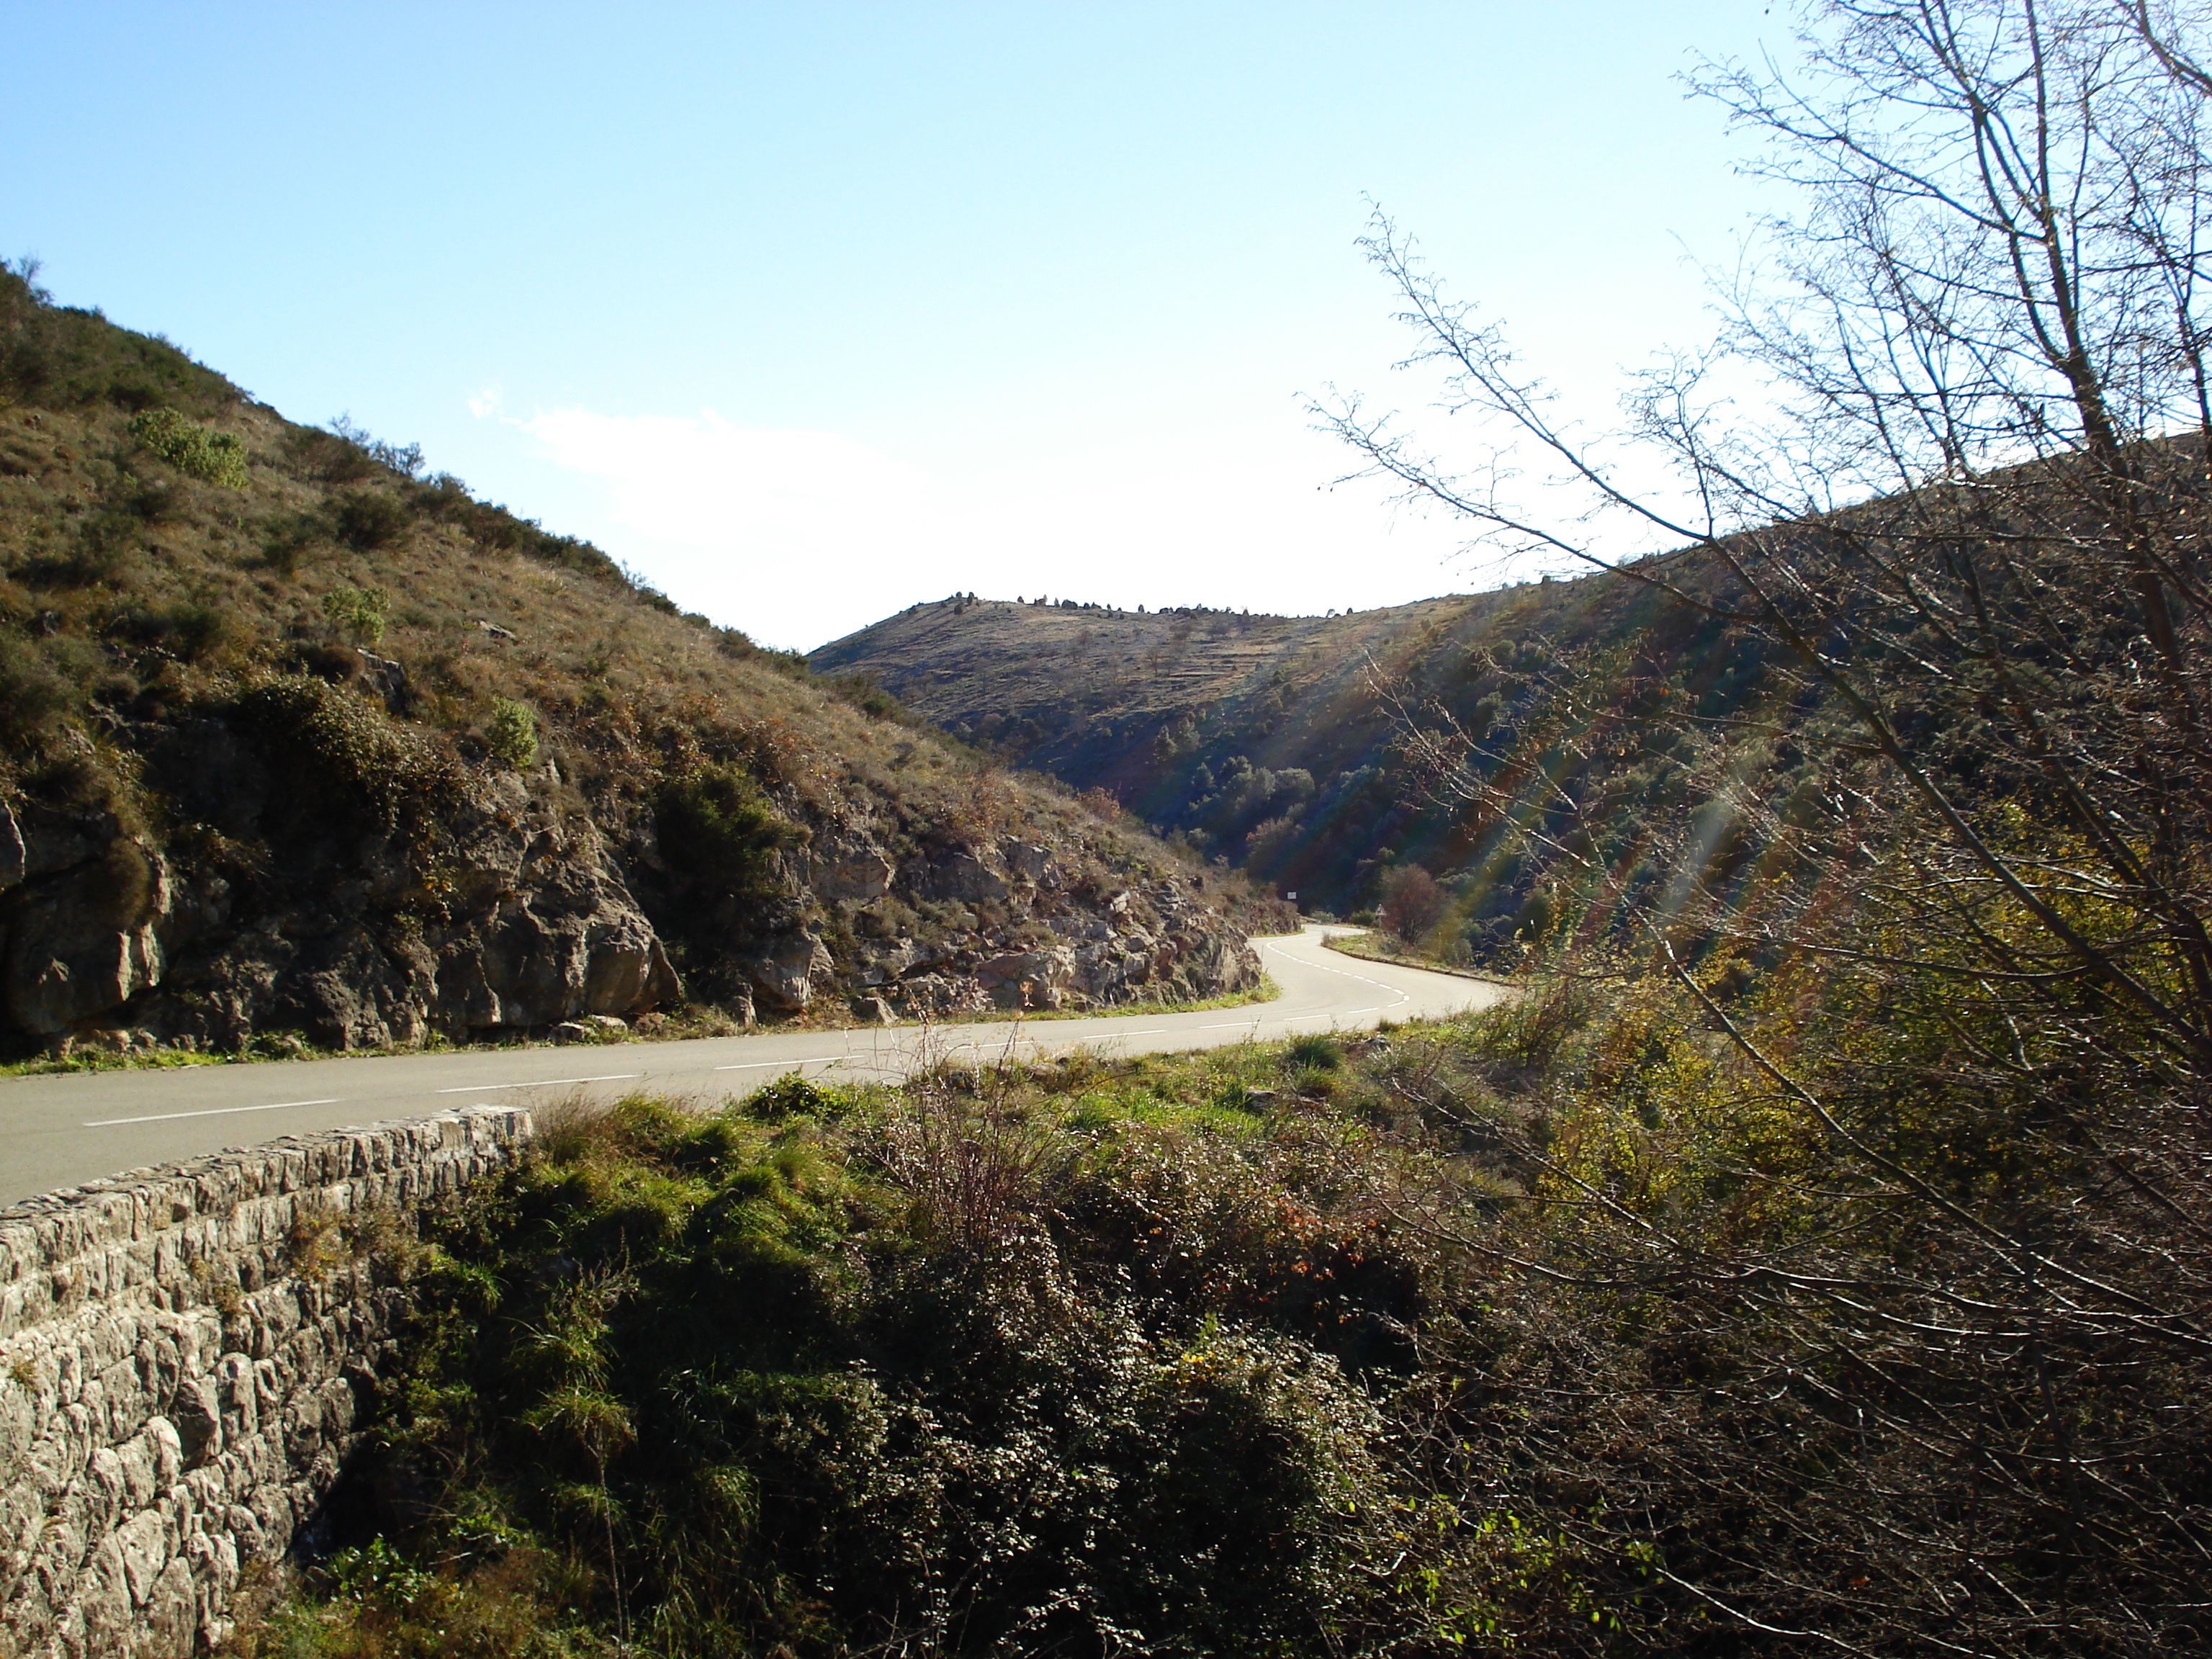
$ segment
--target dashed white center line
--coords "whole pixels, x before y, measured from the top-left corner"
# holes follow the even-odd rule
[[[561,1086],[600,1081],[632,1079],[643,1076],[641,1072],[553,1079],[534,1080],[486,1085],[475,1085],[441,1089],[433,1091],[440,1095],[488,1092],[524,1088]]]
[[[307,1107],[338,1103],[340,1097],[284,1103],[160,1114],[85,1121],[81,1127],[111,1127]]]

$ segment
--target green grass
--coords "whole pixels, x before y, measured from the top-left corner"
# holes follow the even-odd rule
[[[1479,973],[1429,955],[1383,944],[1382,935],[1370,932],[1359,935],[1327,935],[1322,941],[1325,948],[1355,958],[1418,968],[1493,983],[1509,982],[1511,975],[1499,973]]]

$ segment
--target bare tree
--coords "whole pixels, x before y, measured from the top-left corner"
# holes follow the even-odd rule
[[[2207,82],[2196,20],[2133,0],[1832,0],[1805,13],[1798,69],[1706,63],[1692,80],[1763,145],[1754,170],[1796,188],[1802,211],[1765,225],[1756,257],[1721,292],[1727,324],[1707,349],[1668,359],[1632,387],[1620,433],[1582,442],[1496,328],[1449,297],[1395,227],[1379,222],[1366,249],[1395,284],[1449,410],[1487,423],[1496,459],[1455,471],[1350,400],[1316,412],[1379,473],[1468,520],[1495,548],[1583,561],[1768,641],[1790,731],[1825,741],[1827,786],[1815,813],[1757,832],[1800,839],[1800,903],[1751,914],[1704,878],[1699,836],[1678,842],[1681,880],[1705,902],[1664,918],[1655,946],[1755,1085],[1808,1130],[1790,1160],[1743,1157],[1735,1176],[1796,1222],[1758,1237],[1677,1217],[1553,1163],[1587,1223],[1512,1258],[1546,1281],[1610,1297],[1665,1290],[1703,1341],[1735,1354],[1723,1392],[1804,1467],[1763,1472],[1701,1418],[1711,1488],[1758,1506],[1764,1553],[1739,1540],[1671,1575],[1683,1594],[1745,1629],[1862,1650],[2147,1650],[2203,1625],[2212,1545],[2204,1364],[2212,1348],[2212,767],[2203,516],[2207,509]],[[1811,990],[1790,1024],[1731,1013],[1690,968],[1689,952],[1730,935]],[[1468,743],[1430,734],[1436,776],[1494,804],[1495,767]],[[1672,469],[1660,493],[1627,484],[1655,455]]]

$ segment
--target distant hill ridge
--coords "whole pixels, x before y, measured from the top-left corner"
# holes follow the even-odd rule
[[[1155,829],[1321,908],[1348,912],[1376,904],[1393,870],[1411,863],[1466,886],[1461,919],[1479,930],[1513,918],[1539,884],[1538,866],[1520,846],[1504,866],[1467,814],[1431,802],[1402,741],[1405,715],[1425,706],[1509,738],[1519,725],[1533,732],[1563,688],[1555,660],[1601,641],[1631,649],[1635,674],[1677,683],[1688,696],[1671,710],[1650,710],[1646,736],[1671,747],[1683,737],[1685,716],[1729,704],[1764,649],[1631,580],[1599,574],[1324,617],[1288,617],[1182,608],[1133,612],[983,599],[963,594],[911,608],[810,653],[817,672],[876,683],[920,715],[1018,765],[1045,771],[1075,787],[1106,789]]]

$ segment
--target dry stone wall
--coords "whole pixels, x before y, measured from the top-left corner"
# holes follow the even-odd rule
[[[393,1348],[408,1297],[402,1273],[419,1207],[514,1161],[531,1132],[526,1111],[475,1107],[425,1120],[291,1139],[160,1170],[137,1171],[0,1209],[0,1658],[185,1653],[223,1636],[228,1604],[242,1577],[283,1556],[332,1485]]]

